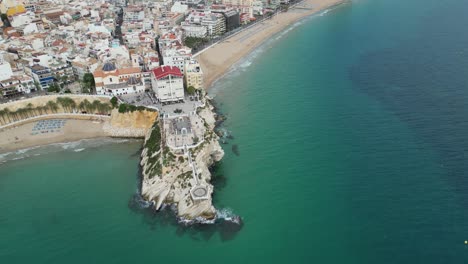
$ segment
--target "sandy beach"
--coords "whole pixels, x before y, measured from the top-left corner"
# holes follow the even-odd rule
[[[30,148],[30,147],[55,143],[69,142],[84,139],[103,137],[107,136],[103,129],[105,121],[82,120],[66,119],[52,119],[55,120],[64,120],[61,125],[56,125],[60,128],[51,129],[45,128],[38,130],[38,121],[28,123],[0,131],[0,153],[4,153],[20,149]],[[51,120],[41,124],[52,124]]]
[[[208,49],[197,57],[200,62],[204,72],[205,83],[205,87],[209,89],[213,82],[222,76],[238,61],[251,52],[262,43],[277,33],[283,30],[297,21],[303,18],[322,11],[339,4],[347,1],[345,0],[306,0],[294,8],[289,9],[288,12],[282,13],[269,20],[260,23],[242,32],[227,39]]]

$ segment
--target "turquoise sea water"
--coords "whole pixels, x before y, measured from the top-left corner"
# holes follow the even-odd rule
[[[0,164],[0,263],[117,263],[144,262],[199,263],[203,262],[242,263],[467,263],[468,247],[463,244],[468,238],[468,186],[465,157],[468,149],[468,74],[468,35],[466,31],[468,2],[460,0],[357,0],[321,15],[309,18],[269,41],[251,56],[237,65],[228,77],[218,82],[211,91],[220,109],[228,118],[223,126],[235,136],[225,147],[226,156],[216,170],[216,208],[229,209],[243,217],[245,226],[235,233],[222,228],[183,229],[172,224],[172,216],[139,210],[131,201],[137,187],[139,141],[104,144],[93,142],[18,160]],[[238,146],[239,156],[231,151],[233,144]]]

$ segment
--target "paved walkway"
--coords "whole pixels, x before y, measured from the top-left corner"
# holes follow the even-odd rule
[[[197,175],[197,173],[196,166],[192,159],[191,152],[187,149],[189,148],[185,147],[185,150],[188,155],[188,157],[189,163],[192,169],[192,175],[195,180],[196,184],[190,191],[193,200],[204,200],[209,198],[208,195],[208,187],[202,184],[200,184],[200,181]]]

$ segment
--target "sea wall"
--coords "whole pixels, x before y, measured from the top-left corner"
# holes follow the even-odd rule
[[[162,122],[156,122],[152,128],[148,131],[141,156],[142,176],[141,193],[144,199],[154,203],[156,209],[160,209],[162,206],[171,205],[175,210],[179,220],[185,222],[208,222],[213,221],[216,217],[216,210],[212,204],[212,198],[213,186],[210,184],[211,176],[209,169],[214,163],[222,159],[224,153],[218,142],[218,138],[214,131],[215,120],[212,106],[209,104],[199,111],[199,116],[205,120],[208,127],[207,131],[204,136],[204,142],[195,148],[182,150],[172,149],[166,145],[162,132]],[[202,186],[206,193],[203,199],[194,199],[191,193],[195,186]]]

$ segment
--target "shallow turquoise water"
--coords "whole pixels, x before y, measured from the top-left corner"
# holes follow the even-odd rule
[[[217,208],[228,208],[244,218],[244,227],[234,235],[221,229],[185,230],[171,224],[171,216],[146,213],[132,207],[132,197],[137,188],[139,142],[127,142],[88,147],[79,153],[71,149],[7,163],[0,166],[0,260],[12,263],[75,263],[92,262],[127,263],[133,261],[174,262],[277,263],[464,263],[468,258],[467,248],[462,241],[468,240],[467,187],[464,158],[468,145],[467,100],[468,35],[464,26],[468,21],[463,14],[468,8],[466,1],[421,1],[358,0],[320,16],[309,18],[278,39],[272,39],[251,57],[239,64],[228,78],[217,83],[212,91],[221,110],[228,118],[224,125],[235,136],[225,147],[226,157],[217,169],[217,190],[214,198]],[[233,143],[239,147],[239,157],[231,151]]]

